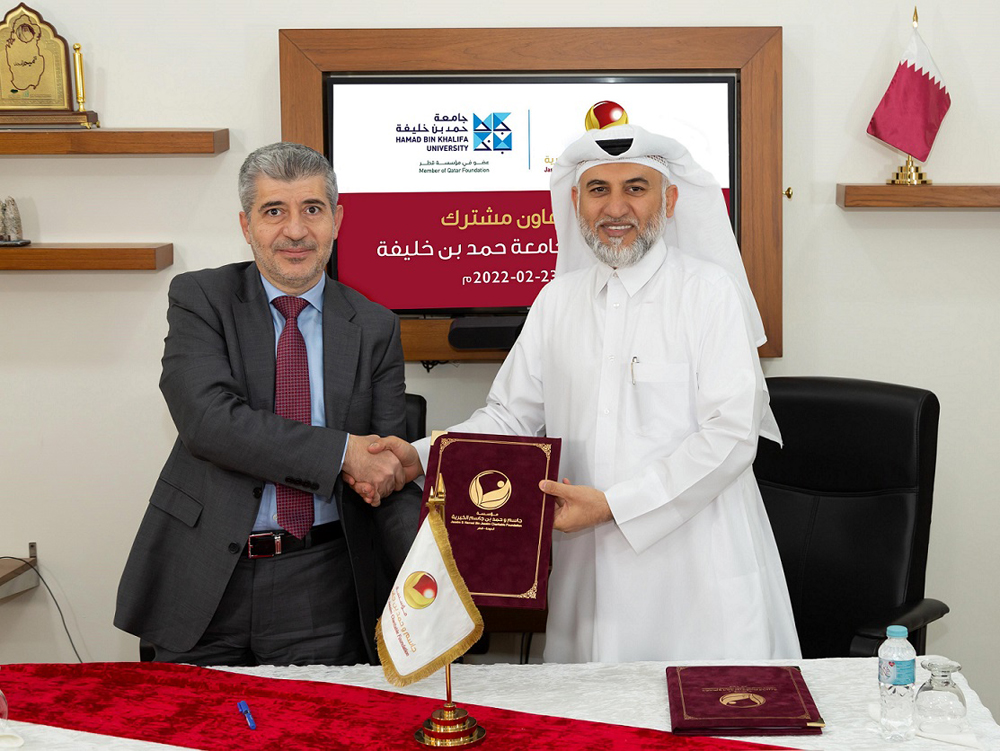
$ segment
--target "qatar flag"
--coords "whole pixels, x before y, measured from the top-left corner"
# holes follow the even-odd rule
[[[914,27],[910,42],[884,95],[871,118],[867,131],[871,135],[921,161],[926,160],[942,121],[951,104],[950,96],[925,44]]]

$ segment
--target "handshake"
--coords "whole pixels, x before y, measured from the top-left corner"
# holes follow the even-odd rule
[[[381,499],[396,491],[401,490],[405,484],[415,479],[424,473],[416,451],[411,444],[395,436],[380,437],[374,434],[366,436],[350,435],[342,470],[343,479],[368,503],[374,507],[380,505]]]
[[[395,436],[380,437],[376,435],[362,436],[351,435],[344,461],[342,475],[346,482],[372,507],[379,506],[382,498],[403,488],[405,484],[424,474],[417,452],[411,444]],[[550,480],[540,480],[539,489],[554,498],[555,504],[553,528],[570,533],[615,521],[606,494],[601,490],[588,486],[571,484],[565,477],[561,483]]]

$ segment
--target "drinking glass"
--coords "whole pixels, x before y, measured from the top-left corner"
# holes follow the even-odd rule
[[[0,691],[0,747],[5,748],[17,748],[23,745],[23,739],[15,732],[10,727],[8,721],[8,703],[2,691]]]
[[[954,734],[962,732],[967,709],[965,697],[959,686],[954,682],[953,673],[960,671],[961,667],[958,663],[940,658],[923,660],[920,665],[931,673],[930,677],[919,689],[916,696],[916,707],[919,730],[924,733],[945,734]]]

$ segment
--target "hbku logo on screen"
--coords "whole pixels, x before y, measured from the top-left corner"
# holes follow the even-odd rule
[[[512,131],[506,122],[511,113],[507,112],[494,112],[484,117],[473,113],[473,137],[474,151],[489,151],[504,152],[512,150]]]

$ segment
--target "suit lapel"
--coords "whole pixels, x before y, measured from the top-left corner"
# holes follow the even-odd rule
[[[243,283],[233,307],[233,311],[245,370],[248,400],[252,408],[274,412],[275,371],[275,347],[274,324],[256,265],[251,262],[244,274]]]
[[[353,321],[355,311],[343,294],[338,284],[327,278],[324,296],[323,325],[324,355],[324,389],[326,420],[328,428],[345,429],[351,398],[354,391],[361,341],[360,329]]]

